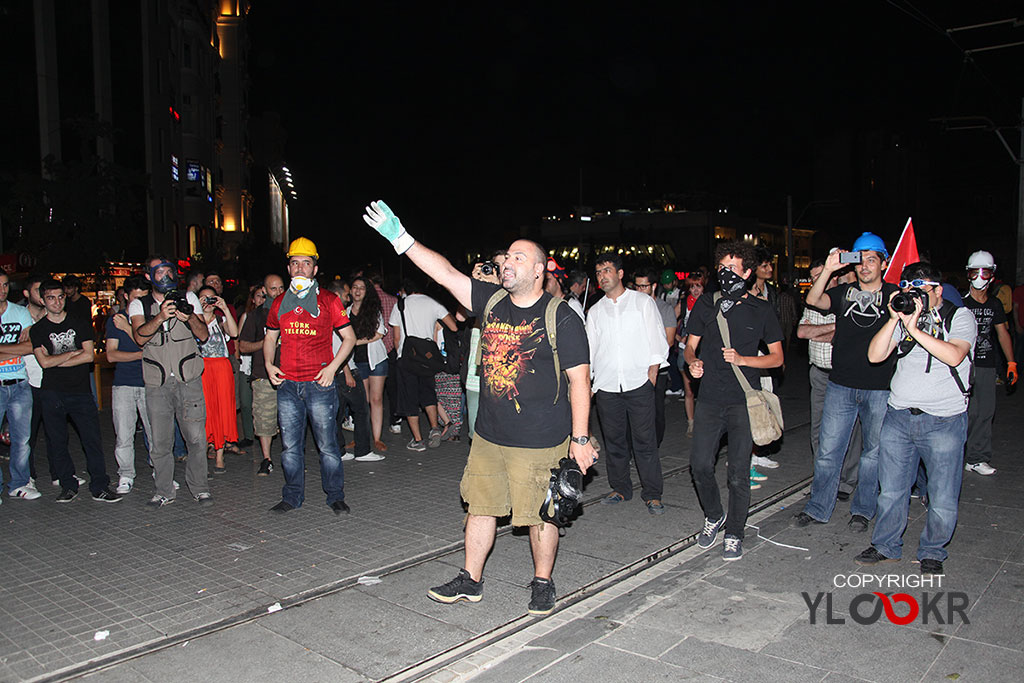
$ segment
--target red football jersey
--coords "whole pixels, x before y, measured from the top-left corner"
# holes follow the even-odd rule
[[[266,323],[267,329],[280,329],[280,368],[286,379],[296,381],[313,381],[318,372],[334,359],[331,335],[350,324],[339,297],[331,292],[319,289],[317,296],[319,315],[315,318],[303,309],[297,308],[287,312],[281,319],[278,314],[284,296],[277,297],[271,306]]]

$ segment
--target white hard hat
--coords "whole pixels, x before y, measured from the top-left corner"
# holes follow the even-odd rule
[[[966,268],[968,269],[977,268],[989,268],[994,270],[996,267],[993,257],[990,252],[981,250],[979,250],[971,254],[968,260]]]

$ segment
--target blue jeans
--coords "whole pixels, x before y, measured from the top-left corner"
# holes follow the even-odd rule
[[[878,478],[881,490],[878,500],[878,515],[872,537],[872,545],[886,557],[897,559],[902,555],[902,537],[907,524],[910,490],[917,476],[919,461],[923,461],[928,474],[928,506],[927,521],[920,537],[917,558],[944,561],[948,555],[945,546],[950,540],[957,524],[958,506],[963,470],[963,451],[966,438],[968,418],[966,412],[950,417],[938,417],[923,413],[916,416],[908,410],[898,410],[888,407],[881,433],[882,442],[878,463]]]
[[[324,387],[313,381],[303,382],[285,380],[279,387],[277,396],[278,412],[283,448],[281,459],[285,482],[282,492],[282,500],[296,508],[301,507],[304,500],[304,454],[307,417],[312,426],[313,433],[319,452],[322,486],[327,496],[327,505],[344,499],[343,485],[344,479],[342,453],[337,440],[337,427],[338,397],[335,384]]]
[[[10,474],[9,491],[27,485],[30,480],[30,450],[29,442],[31,430],[33,401],[31,387],[26,379],[15,384],[0,387],[0,423],[5,413],[8,419],[10,435]],[[2,483],[2,471],[0,471],[0,483]]]
[[[804,512],[819,522],[828,522],[835,507],[841,472],[854,426],[859,415],[862,429],[862,447],[857,488],[851,502],[850,515],[860,515],[870,519],[874,516],[877,501],[879,437],[890,391],[849,388],[829,381],[827,385],[821,421],[818,452],[815,458],[810,501],[804,506]]]

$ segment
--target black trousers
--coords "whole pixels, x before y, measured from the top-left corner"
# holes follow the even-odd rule
[[[666,425],[665,419],[666,397],[669,381],[669,374],[667,368],[659,370],[655,387],[655,416],[656,442],[658,449],[661,446],[664,436]]]
[[[642,499],[646,501],[661,499],[663,491],[663,477],[656,441],[654,411],[655,388],[649,381],[636,389],[624,392],[598,391],[596,395],[597,408],[605,441],[604,446],[607,474],[610,487],[628,500],[632,497],[632,485],[630,473],[630,446],[640,480]]]
[[[90,393],[69,393],[40,389],[40,397],[42,401],[43,423],[47,438],[49,452],[62,489],[78,490],[79,486],[75,476],[75,468],[68,451],[69,435],[67,421],[69,417],[79,433],[85,453],[87,469],[90,477],[89,488],[93,495],[97,495],[107,488],[110,480],[106,471],[96,402]]]
[[[371,431],[369,409],[362,378],[358,370],[350,370],[356,382],[354,387],[349,387],[345,380],[343,372],[336,374],[335,383],[339,399],[339,416],[343,407],[347,406],[353,419],[354,429],[354,456],[364,456],[371,451]],[[341,430],[341,422],[339,418],[338,425],[338,438],[340,450],[344,454],[347,439]]]
[[[694,430],[690,466],[699,501],[706,518],[716,521],[723,516],[723,508],[715,473],[716,459],[722,435],[728,433],[728,449],[727,480],[729,496],[728,507],[728,517],[725,527],[725,534],[743,538],[746,519],[750,503],[750,463],[753,444],[746,404],[719,405],[697,400],[694,416]]]

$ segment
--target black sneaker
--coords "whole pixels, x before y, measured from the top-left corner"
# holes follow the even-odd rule
[[[850,499],[850,493],[842,491],[837,492],[837,500],[845,502]]]
[[[333,510],[336,515],[346,514],[350,512],[349,506],[342,500],[338,500],[330,504],[330,508]]]
[[[452,604],[459,601],[479,602],[482,598],[482,588],[483,580],[477,581],[472,580],[471,576],[465,569],[461,569],[456,577],[443,585],[431,588],[428,592],[428,597],[435,601],[447,604]]]
[[[199,504],[200,506],[209,507],[214,505],[214,501],[210,492],[202,492],[195,495],[194,498]]]
[[[275,513],[282,514],[290,511],[296,508],[292,505],[282,500],[270,509],[270,511]]]
[[[714,543],[720,530],[725,525],[726,517],[724,514],[721,519],[715,521],[705,518],[704,526],[697,540],[698,546],[705,549],[710,548]]]
[[[78,495],[78,491],[67,489],[62,489],[56,500],[57,503],[68,503],[74,500]]]
[[[880,553],[874,546],[871,546],[858,555],[855,559],[856,564],[863,566],[873,566],[881,563],[894,562],[898,562],[900,558],[890,558]]]
[[[723,545],[723,560],[728,561],[736,561],[742,558],[742,539],[736,536],[726,534]]]
[[[920,569],[920,573],[923,575],[932,575],[943,576],[944,574],[943,562],[935,559],[928,558],[921,560]]]
[[[865,516],[854,514],[848,523],[848,527],[853,531],[859,533],[863,533],[867,531],[870,521]]]
[[[805,527],[811,524],[824,524],[824,523],[814,518],[805,512],[802,511],[794,516],[795,523],[797,527]]]
[[[257,474],[259,476],[269,476],[273,469],[273,465],[270,459],[263,459],[259,467]]]
[[[108,503],[115,503],[121,500],[122,496],[108,487],[97,494],[93,494],[92,497],[93,501]]]
[[[528,612],[533,615],[544,616],[549,614],[554,610],[556,599],[556,593],[554,584],[552,580],[535,577],[530,585],[532,590],[532,597],[528,607]]]

